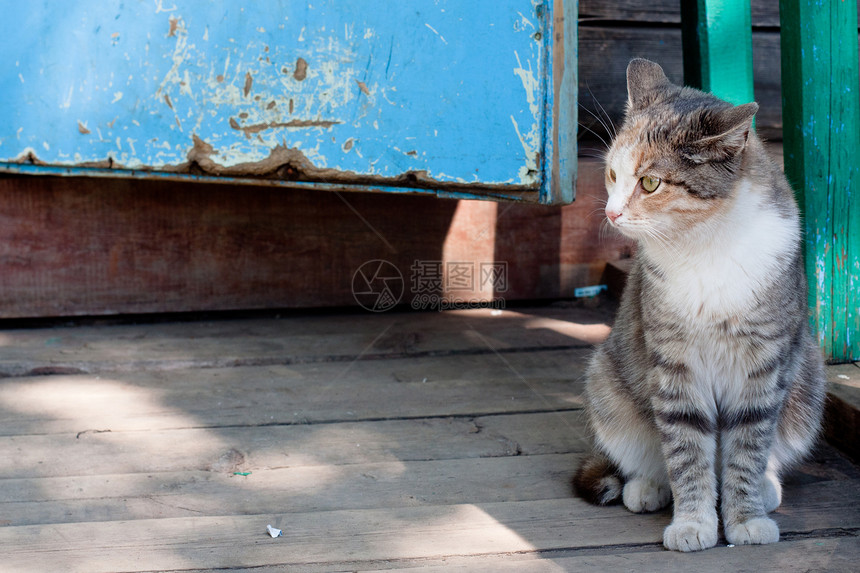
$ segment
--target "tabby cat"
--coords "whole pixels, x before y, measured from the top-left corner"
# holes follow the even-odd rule
[[[662,538],[666,548],[688,552],[712,547],[718,542],[718,497],[725,539],[732,544],[764,544],[778,541],[778,525],[766,515],[781,503],[780,475],[809,451],[819,432],[825,388],[823,361],[809,331],[798,212],[789,184],[750,127],[758,104],[732,105],[704,92],[671,84],[658,64],[637,58],[627,68],[628,101],[625,120],[606,156],[605,178],[609,196],[605,211],[611,226],[638,243],[636,256],[610,337],[595,351],[587,371],[586,404],[596,448],[574,475],[574,491],[589,501],[604,505],[621,499],[630,512],[651,512],[674,503],[673,519]]]

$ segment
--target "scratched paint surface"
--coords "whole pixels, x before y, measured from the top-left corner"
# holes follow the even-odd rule
[[[114,168],[168,170],[187,164],[194,148],[223,168],[247,167],[249,173],[279,148],[300,158],[323,179],[342,173],[392,178],[412,171],[438,182],[501,184],[536,187],[540,184],[540,154],[543,144],[543,25],[532,0],[483,0],[468,3],[422,0],[383,2],[376,0],[289,2],[211,2],[200,0],[75,1],[57,11],[55,2],[37,0],[6,5],[1,24],[6,72],[0,76],[0,162],[35,161],[54,166],[108,165]]]

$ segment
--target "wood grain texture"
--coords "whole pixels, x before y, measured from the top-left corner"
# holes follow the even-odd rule
[[[570,309],[553,307],[504,310],[500,313],[487,310],[457,311],[456,319],[431,312],[416,314],[393,313],[379,316],[364,312],[332,316],[297,315],[280,318],[198,321],[163,324],[156,329],[142,330],[135,325],[122,324],[109,326],[110,338],[105,338],[102,326],[82,326],[72,329],[55,328],[15,330],[13,336],[0,336],[3,346],[0,374],[1,378],[87,374],[93,376],[159,373],[166,377],[171,370],[246,367],[283,367],[330,363],[350,364],[384,359],[429,359],[445,357],[455,361],[460,354],[514,354],[527,349],[553,349],[576,356],[584,349],[608,336],[610,316],[607,304],[594,307],[577,309],[580,322],[564,320]],[[227,349],[222,342],[224,337],[233,337],[234,344]]]
[[[2,396],[8,412],[0,428],[2,435],[59,434],[72,437],[81,449],[91,433],[204,428],[228,425],[293,425],[370,420],[407,420],[419,417],[471,417],[492,413],[532,411],[549,407],[567,411],[581,408],[582,379],[572,380],[559,369],[562,364],[584,369],[584,350],[541,354],[542,368],[531,353],[513,354],[485,362],[447,356],[434,359],[421,358],[345,363],[198,370],[183,374],[176,382],[177,372],[131,375],[57,377],[10,379],[3,385]],[[207,401],[207,392],[235,408],[226,409]],[[303,406],[286,409],[280,404],[283,397],[294,399]],[[331,394],[327,391],[341,384],[348,385],[351,392]],[[353,403],[352,392],[368,396],[366,405]],[[76,414],[59,418],[55,415],[74,405]],[[446,396],[438,393],[440,384],[454,385]],[[396,412],[390,412],[388,400],[398,404]],[[121,439],[103,435],[97,442]],[[483,383],[474,380],[487,376]]]
[[[415,260],[446,261],[445,249],[458,254],[454,262],[507,262],[508,290],[498,295],[508,300],[571,297],[570,281],[592,285],[599,277],[602,261],[620,258],[627,246],[619,237],[598,238],[601,218],[593,216],[596,179],[591,173],[582,178],[584,200],[563,208],[441,200],[424,197],[280,190],[254,187],[176,184],[170,182],[64,178],[0,177],[0,198],[4,206],[0,224],[0,317],[47,316],[357,305],[352,293],[352,279],[363,262],[384,258],[399,268],[408,287],[402,302],[409,305],[410,270]]]

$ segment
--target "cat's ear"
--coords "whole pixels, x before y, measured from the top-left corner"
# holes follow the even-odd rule
[[[656,97],[660,88],[670,84],[668,79],[660,65],[649,60],[637,58],[632,60],[627,66],[628,109],[634,111],[647,107]]]
[[[732,158],[742,151],[746,145],[752,125],[752,120],[759,107],[757,103],[753,102],[716,111],[707,110],[697,115],[691,131],[698,137],[683,147],[682,154],[695,163],[705,163],[711,161],[724,161]]]

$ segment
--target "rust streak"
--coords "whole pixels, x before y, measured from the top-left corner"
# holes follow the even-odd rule
[[[293,99],[290,99],[289,102],[289,113],[292,114],[294,110],[294,103]]]
[[[246,72],[245,79],[244,88],[243,92],[245,97],[247,97],[251,90],[253,82],[253,78],[249,72]]]
[[[299,57],[296,62],[295,69],[293,76],[297,81],[303,81],[307,76],[308,63],[303,58]]]
[[[272,122],[249,125],[250,126],[242,126],[232,116],[229,120],[229,124],[233,129],[241,131],[248,137],[253,134],[259,133],[268,129],[279,128],[298,128],[319,127],[328,129],[334,125],[342,123],[341,121],[329,120],[292,120],[288,122]]]
[[[164,100],[170,109],[174,109],[173,108],[172,102],[169,96],[169,94],[165,93],[164,96]]]
[[[188,173],[218,177],[236,177],[275,181],[311,181],[332,184],[409,187],[417,191],[428,190],[446,197],[447,193],[461,191],[481,194],[492,198],[513,199],[535,198],[538,187],[505,184],[491,185],[471,183],[439,182],[423,170],[409,171],[395,177],[368,175],[332,168],[318,167],[298,149],[279,144],[270,150],[270,155],[262,160],[226,166],[218,163],[213,159],[219,154],[211,145],[192,133],[193,147],[189,150],[186,163],[162,168],[163,172],[175,174]]]
[[[147,166],[133,169],[114,161],[112,157],[103,160],[77,163],[75,167],[112,171],[111,177],[138,177],[153,173],[160,173],[166,180],[187,181],[186,175],[211,177],[208,182],[236,184],[232,178],[241,178],[246,184],[277,185],[294,181],[322,183],[332,189],[344,186],[404,187],[413,189],[417,192],[428,192],[441,197],[451,197],[458,192],[478,193],[486,197],[507,200],[534,200],[539,190],[536,185],[528,186],[523,185],[443,182],[433,178],[425,170],[411,170],[395,176],[371,175],[331,168],[318,167],[298,149],[277,144],[264,159],[227,166],[217,163],[214,158],[219,154],[211,145],[192,133],[193,145],[187,154],[187,160],[183,163],[159,167]],[[27,165],[47,165],[31,151],[17,157],[12,163]]]

